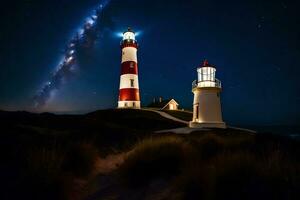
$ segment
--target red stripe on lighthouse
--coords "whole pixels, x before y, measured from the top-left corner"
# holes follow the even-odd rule
[[[136,43],[129,42],[125,42],[121,44],[121,47],[122,49],[126,47],[133,47],[138,48],[138,44]]]
[[[121,65],[121,75],[126,74],[138,74],[138,70],[137,63],[133,61],[125,61],[127,62],[123,62]]]
[[[120,89],[119,92],[120,92],[119,95],[119,101],[140,101],[139,89],[131,88],[123,88],[125,89]]]

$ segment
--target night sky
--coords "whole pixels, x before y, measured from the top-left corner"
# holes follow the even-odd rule
[[[191,108],[193,99],[191,88],[192,81],[197,78],[196,68],[206,59],[217,68],[216,77],[222,81],[223,89],[221,98],[224,121],[235,124],[252,124],[263,125],[286,124],[298,124],[300,117],[300,84],[298,78],[300,71],[300,4],[295,1],[265,1],[259,0],[229,1],[195,0],[191,1],[177,0],[111,0],[104,10],[102,21],[103,28],[95,45],[81,56],[77,71],[52,97],[40,111],[75,113],[93,111],[97,109],[114,108],[117,104],[121,58],[119,33],[124,31],[129,26],[141,34],[137,37],[139,45],[138,55],[140,91],[143,105],[150,103],[154,97],[175,98],[183,108]],[[96,0],[84,0],[80,1],[68,0],[18,0],[1,6],[0,59],[0,110],[32,110],[34,95],[50,77],[64,53],[65,46],[90,14],[102,1]]]

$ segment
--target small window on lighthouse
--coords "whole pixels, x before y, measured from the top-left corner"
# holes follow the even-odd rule
[[[131,87],[134,87],[134,79],[130,79],[130,83]]]
[[[130,68],[134,68],[134,63],[132,61],[130,64]]]

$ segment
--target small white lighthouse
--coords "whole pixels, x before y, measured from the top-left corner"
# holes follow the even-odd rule
[[[138,79],[137,51],[138,47],[137,42],[135,38],[135,34],[129,27],[128,30],[123,33],[123,39],[121,42],[122,55],[121,66],[120,87],[119,88],[118,108],[134,108],[138,109],[141,107],[140,102],[139,84]]]
[[[222,119],[222,115],[220,98],[220,94],[222,89],[221,86],[221,82],[217,79],[215,77],[216,70],[214,66],[210,65],[206,59],[201,67],[197,68],[198,76],[198,80],[193,81],[192,86],[192,92],[194,93],[193,110],[193,118],[189,125],[190,127],[209,128],[226,128],[226,126]]]

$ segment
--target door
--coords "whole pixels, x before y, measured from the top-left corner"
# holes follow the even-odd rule
[[[198,120],[199,116],[199,104],[195,104],[194,111],[195,112],[194,115],[196,120]]]

